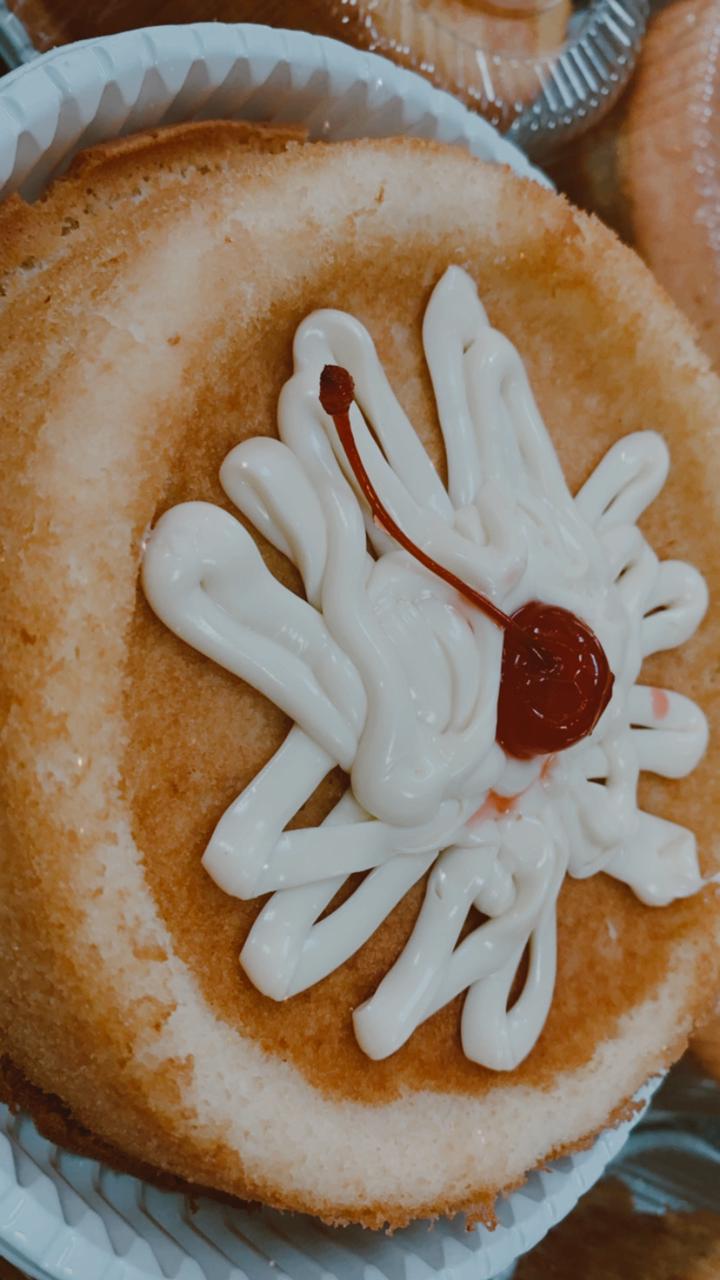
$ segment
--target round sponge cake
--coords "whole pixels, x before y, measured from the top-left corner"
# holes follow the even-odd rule
[[[581,1145],[624,1111],[640,1083],[678,1056],[717,979],[719,910],[716,889],[652,910],[609,876],[566,881],[560,897],[557,984],[548,1022],[534,1050],[516,1070],[499,1074],[470,1062],[461,1052],[458,999],[432,1017],[390,1059],[370,1062],[354,1040],[351,1017],[400,953],[419,910],[423,886],[414,888],[354,957],[322,982],[282,1004],[265,999],[246,979],[237,958],[259,906],[224,895],[201,867],[202,853],[219,816],[281,743],[289,723],[274,704],[179,641],[150,611],[138,583],[145,532],[168,506],[199,498],[228,507],[217,477],[224,456],[243,438],[274,435],[278,394],[292,370],[292,337],[300,321],[316,307],[340,307],[357,316],[372,334],[391,383],[440,471],[445,459],[421,343],[421,320],[431,289],[450,263],[467,269],[493,321],[517,346],[573,491],[618,437],[649,426],[664,435],[673,457],[669,480],[642,523],[658,554],[692,560],[717,595],[720,388],[685,323],[636,257],[603,228],[549,192],[455,149],[407,139],[307,146],[292,133],[204,123],[140,137],[90,152],[33,208],[13,199],[0,212],[0,507],[2,523],[0,1046],[6,1057],[5,1092],[43,1117],[62,1115],[63,1134],[108,1158],[227,1194],[372,1226],[463,1209],[490,1220],[494,1198],[552,1155]],[[716,870],[718,734],[698,770],[682,781],[643,779],[641,803],[696,832],[704,874]],[[682,649],[648,660],[642,679],[677,688],[699,701],[716,730],[720,711],[717,614]],[[300,822],[314,823],[340,795],[344,780],[337,770],[301,813]],[[299,592],[300,578],[278,550],[260,545],[275,576]]]

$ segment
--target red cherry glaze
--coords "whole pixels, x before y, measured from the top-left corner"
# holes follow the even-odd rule
[[[538,662],[535,649],[518,642],[516,630],[508,628],[505,634],[497,715],[497,742],[509,755],[521,759],[553,753],[568,747],[591,733],[610,700],[614,680],[604,651],[593,631],[572,613],[560,607],[532,601],[513,614],[511,619],[553,662]]]
[[[367,473],[354,440],[348,412],[354,398],[354,382],[348,371],[340,366],[325,365],[320,378],[320,401],[325,412],[332,416],[342,447],[376,521],[414,558],[453,587],[505,631],[497,719],[497,742],[506,753],[520,760],[550,754],[569,747],[591,733],[610,700],[614,678],[599,640],[586,624],[566,609],[533,600],[510,616],[415,545],[384,508]]]

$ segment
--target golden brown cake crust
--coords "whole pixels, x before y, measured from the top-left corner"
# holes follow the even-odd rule
[[[720,1084],[720,1001],[716,1000],[712,1014],[697,1030],[690,1043],[691,1051],[705,1072]]]
[[[0,1055],[0,1099],[15,1112],[21,1111],[30,1116],[41,1135],[54,1144],[78,1155],[96,1160],[117,1170],[161,1188],[190,1196],[207,1196],[246,1208],[257,1203],[181,1177],[132,1157],[121,1149],[88,1130],[76,1120],[69,1108],[57,1095],[47,1094],[35,1086],[4,1056]],[[449,1207],[451,1212],[465,1212],[469,1228],[478,1223],[491,1227],[496,1224],[495,1195],[490,1193],[469,1198],[463,1205]],[[395,1230],[407,1225],[410,1219],[403,1207],[383,1204],[371,1214],[364,1213],[362,1221],[367,1228]],[[593,1134],[576,1143],[559,1146],[546,1155],[549,1162],[588,1148],[596,1138]],[[629,1098],[608,1117],[608,1126],[619,1125],[637,1114],[638,1104]],[[435,1203],[420,1209],[416,1215],[433,1221],[442,1214],[442,1208]],[[353,1219],[319,1214],[332,1226],[343,1226]],[[520,1186],[523,1180],[504,1188],[505,1195]]]
[[[232,1194],[373,1224],[466,1207],[487,1215],[496,1191],[519,1179],[496,1172],[432,1200],[336,1200],[263,1175],[221,1133],[199,1135],[191,1104],[205,1046],[173,1054],[165,1047],[182,1011],[173,984],[182,965],[219,1028],[260,1046],[328,1100],[377,1107],[426,1091],[478,1101],[496,1097],[499,1077],[465,1060],[457,1033],[459,1001],[436,1015],[388,1062],[369,1063],[354,1043],[349,1016],[397,955],[417,913],[421,889],[411,894],[356,957],[326,981],[283,1006],[266,1001],[245,981],[236,957],[258,907],[225,897],[200,868],[200,854],[217,817],[276,747],[288,726],[271,704],[165,632],[135,588],[143,531],[159,512],[181,499],[207,499],[225,506],[216,471],[229,448],[247,435],[271,433],[296,323],[315,306],[345,306],[367,324],[406,409],[441,466],[438,432],[419,344],[420,319],[431,285],[452,260],[472,272],[493,321],[519,346],[572,488],[619,435],[649,425],[666,435],[677,465],[645,525],[658,552],[691,558],[718,588],[711,529],[716,529],[718,386],[692,344],[688,329],[638,262],[610,234],[548,193],[450,149],[404,141],[303,148],[289,135],[213,123],[100,148],[32,210],[13,200],[1,215],[5,304],[0,320],[5,419],[0,434],[9,553],[0,569],[6,611],[0,689],[3,722],[0,1037],[21,1073],[46,1093],[60,1095],[79,1124],[135,1161]],[[585,1141],[647,1075],[677,1054],[717,972],[712,936],[718,909],[711,894],[651,912],[613,880],[567,883],[560,904],[558,990],[545,1033],[525,1064],[500,1082],[507,1093],[551,1090],[564,1075],[584,1071],[630,1013],[654,997],[686,963],[683,1021],[675,1035],[642,1051],[610,1106],[570,1142],[551,1142],[542,1155]],[[685,649],[649,661],[644,678],[694,695],[717,724],[717,629],[713,616]],[[712,869],[714,748],[688,782],[645,781],[643,801],[698,831],[705,870]],[[138,917],[131,880],[115,887],[114,861],[126,858],[129,826],[165,937]],[[299,586],[284,558],[264,545],[266,559],[282,581]],[[156,283],[168,291],[167,315],[154,312]],[[115,910],[118,919],[106,937],[92,931]],[[427,197],[427,166],[437,172],[438,194]],[[329,801],[328,791],[303,816],[311,822]],[[302,212],[292,228],[287,206]]]

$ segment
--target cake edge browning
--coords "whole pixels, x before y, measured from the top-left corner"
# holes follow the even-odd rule
[[[380,1225],[389,1219],[395,1227],[402,1225],[412,1217],[436,1214],[448,1210],[455,1212],[465,1208],[482,1220],[490,1220],[495,1189],[485,1199],[481,1195],[474,1200],[450,1205],[443,1204],[428,1208],[419,1206],[414,1207],[410,1216],[402,1206],[398,1206],[397,1213],[392,1205],[380,1207],[359,1206],[352,1220],[364,1222],[372,1226]],[[578,1139],[577,1143],[554,1148],[548,1154],[546,1159],[588,1145],[597,1129],[590,1134]],[[275,1203],[280,1207],[310,1207],[306,1199],[302,1206],[290,1203],[293,1197],[270,1192],[262,1196],[269,1203]],[[81,1130],[87,1135],[88,1144],[102,1144],[102,1157],[113,1163],[112,1153],[117,1149],[100,1138],[96,1138],[91,1131]],[[78,1137],[78,1124],[68,1111],[66,1139],[70,1143],[80,1141]],[[42,1117],[43,1109],[48,1110],[48,1104],[43,1101],[43,1094],[28,1100],[31,1111]],[[666,1052],[666,1060],[676,1056],[687,1036],[687,1027]],[[346,1220],[339,1214],[334,1216],[332,1210],[320,1204],[316,1212],[327,1220],[339,1222]],[[620,1107],[621,1115],[616,1110],[612,1114],[611,1121],[626,1115],[629,1104],[626,1100]],[[149,1169],[151,1176],[158,1173],[155,1165],[137,1165],[145,1171]],[[692,982],[688,978],[688,984],[691,989],[698,987],[697,974],[695,970]],[[14,1095],[10,1089],[11,1098],[17,1099],[19,1087],[16,1082]],[[56,1115],[60,1113],[64,1104],[60,1103],[54,1109]],[[241,1174],[237,1180],[239,1186],[243,1180]],[[695,1016],[688,1009],[688,1018]],[[199,1185],[188,1182],[190,1187]],[[126,1158],[120,1153],[121,1160]],[[89,1146],[85,1153],[89,1155]],[[510,1186],[519,1185],[513,1182]]]
[[[57,1095],[47,1094],[29,1081],[10,1059],[0,1053],[0,1100],[15,1114],[22,1113],[30,1117],[38,1132],[49,1142],[72,1154],[94,1160],[110,1168],[164,1190],[182,1194],[194,1200],[201,1195],[244,1210],[261,1208],[263,1202],[227,1193],[207,1185],[192,1182],[159,1167],[153,1166],[127,1154],[78,1122],[70,1109]],[[365,1206],[358,1206],[351,1217],[329,1214],[321,1207],[312,1214],[331,1227],[341,1227],[357,1223],[374,1230],[387,1230],[390,1234],[409,1225],[417,1217],[431,1222],[446,1214],[442,1206],[427,1205],[409,1217],[402,1208],[390,1206],[368,1216]],[[500,1191],[476,1196],[450,1210],[451,1217],[461,1213],[466,1216],[468,1229],[480,1224],[492,1229],[497,1224],[496,1197],[509,1195],[523,1186],[530,1172]],[[575,1142],[561,1145],[551,1150],[541,1168],[557,1160],[589,1149],[603,1130],[616,1127],[636,1116],[641,1104],[630,1098],[617,1106],[601,1129]],[[291,1205],[266,1201],[270,1206],[280,1211],[297,1212]]]

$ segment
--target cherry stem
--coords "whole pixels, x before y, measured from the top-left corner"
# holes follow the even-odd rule
[[[354,397],[354,382],[348,371],[341,366],[327,365],[323,368],[320,381],[320,403],[327,414],[332,417],[346,457],[376,521],[398,544],[427,569],[442,579],[505,631],[512,631],[545,667],[555,665],[549,652],[535,644],[526,631],[488,598],[466,583],[450,570],[437,562],[413,542],[398,525],[383,505],[366,470],[353,435],[349,413]]]

